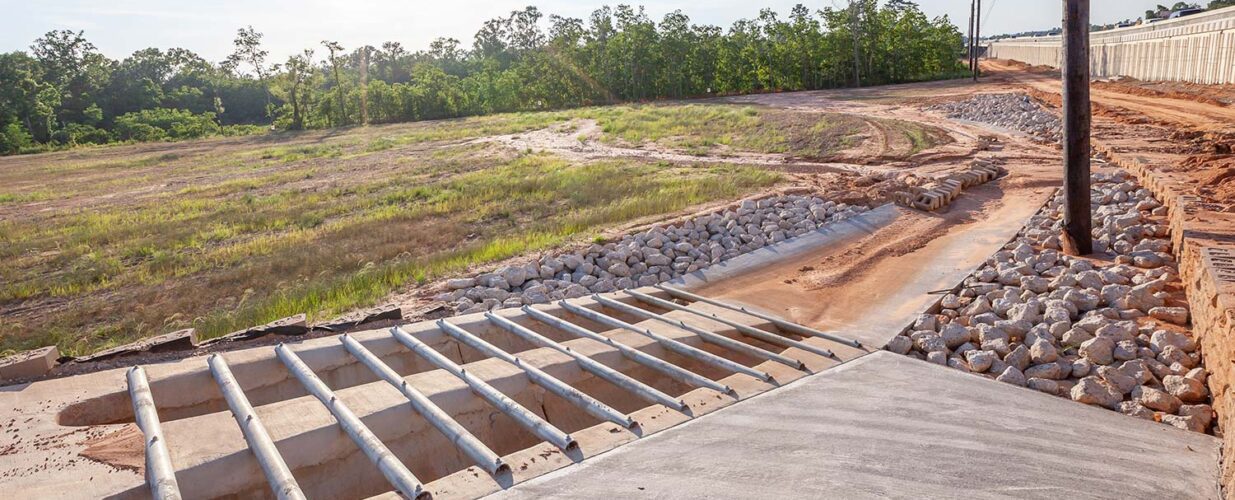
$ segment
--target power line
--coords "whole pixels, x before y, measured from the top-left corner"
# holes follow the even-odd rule
[[[990,16],[993,11],[993,7],[997,4],[997,0],[990,0],[990,4],[987,8],[987,11],[984,19],[979,24],[984,24],[988,21]]]

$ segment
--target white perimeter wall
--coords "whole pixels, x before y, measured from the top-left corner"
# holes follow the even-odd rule
[[[1091,34],[1091,73],[1094,78],[1125,76],[1148,81],[1184,81],[1206,84],[1235,83],[1235,6],[1183,18]],[[1060,36],[1045,36],[1004,39],[990,43],[988,57],[1015,60],[1034,65],[1060,67],[1062,56],[1062,40]]]

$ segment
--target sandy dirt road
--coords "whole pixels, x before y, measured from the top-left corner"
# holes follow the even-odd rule
[[[1091,99],[1096,106],[1126,110],[1155,121],[1186,126],[1204,131],[1231,131],[1235,118],[1235,108],[1219,105],[1208,100],[1201,101],[1159,96],[1144,96],[1112,90],[1105,86],[1091,87]],[[1061,84],[1057,75],[1029,70],[1018,64],[999,60],[983,60],[983,67],[995,85],[1008,84],[1027,87],[1035,90],[1052,94],[1061,94]]]

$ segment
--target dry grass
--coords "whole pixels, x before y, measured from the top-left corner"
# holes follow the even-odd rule
[[[776,183],[780,177],[760,169],[740,166],[698,166],[619,160],[573,165],[549,155],[528,154],[467,141],[488,135],[533,130],[595,110],[520,114],[359,129],[114,147],[0,159],[0,342],[0,350],[15,350],[55,343],[66,353],[78,354],[191,325],[209,337],[304,311],[319,319],[375,303],[401,287],[461,271],[467,267],[593,237],[606,227],[711,201],[732,198]]]

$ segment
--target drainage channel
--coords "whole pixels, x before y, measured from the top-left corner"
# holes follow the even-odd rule
[[[180,498],[181,487],[197,496],[239,495],[296,498],[323,496],[361,498],[393,490],[406,498],[424,498],[436,493],[426,484],[471,466],[500,486],[526,479],[527,462],[512,470],[521,453],[549,446],[572,464],[603,450],[585,437],[602,430],[634,439],[779,385],[780,380],[803,377],[820,358],[835,364],[835,350],[861,346],[856,341],[666,286],[560,302],[554,307],[526,307],[515,313],[483,313],[484,336],[468,316],[431,324],[452,340],[458,362],[420,338],[429,324],[390,328],[385,334],[409,353],[433,366],[434,371],[405,376],[365,346],[381,339],[344,335],[337,337],[346,354],[370,371],[374,389],[386,386],[400,392],[403,403],[454,447],[452,453],[408,454],[407,429],[379,415],[381,406],[361,396],[379,397],[366,384],[335,393],[289,343],[275,346],[274,355],[308,395],[330,414],[335,432],[342,431],[353,446],[342,454],[337,445],[318,449],[334,457],[302,457],[317,429],[287,432],[288,411],[303,407],[281,403],[262,408],[262,414],[280,422],[267,428],[222,355],[210,356],[207,365],[247,446],[235,453],[260,465],[262,483],[255,484],[253,472],[230,471],[206,458],[177,470],[178,447],[191,445],[166,438],[143,367],[130,370],[128,390],[146,445],[148,493],[156,498]],[[426,382],[463,385],[472,398],[497,411],[488,418],[501,418],[532,437],[496,444],[492,432],[476,433],[461,421],[460,404]],[[499,368],[511,377],[525,377],[527,388],[517,394],[502,392],[503,377],[494,375]],[[467,457],[467,464],[446,469],[431,462],[453,453]],[[511,338],[531,348],[514,352],[503,348]],[[207,476],[224,473],[233,480],[212,483]],[[226,462],[232,467],[249,462],[234,459]],[[323,487],[335,481],[351,487]],[[472,350],[481,356],[466,363]]]
[[[1189,330],[1189,311],[1169,237],[1168,209],[1124,170],[1093,174],[1092,191],[1096,255],[1082,258],[1066,256],[1061,249],[1062,194],[1051,199],[1015,238],[899,336],[890,341],[886,349],[970,373],[1187,430],[1206,433],[1214,419],[1213,400],[1205,384],[1208,373],[1197,342]]]

